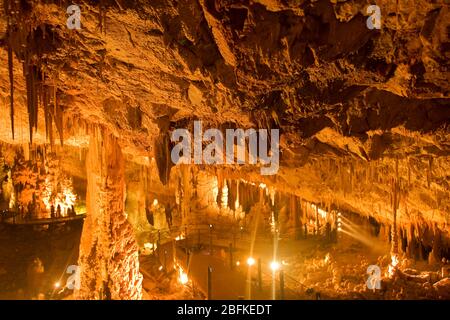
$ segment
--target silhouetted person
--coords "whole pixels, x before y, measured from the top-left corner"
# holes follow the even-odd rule
[[[50,210],[52,220],[54,217],[55,219],[55,210],[54,205],[51,205]]]
[[[29,202],[27,207],[28,213],[27,218],[31,218],[33,214],[33,206],[31,202]]]
[[[61,217],[61,206],[59,205],[57,206],[56,217],[59,218]]]
[[[71,208],[71,214],[72,216],[76,216],[76,213],[74,205],[72,205]]]
[[[331,233],[332,242],[337,243],[337,230],[336,228],[332,230]]]
[[[154,219],[153,214],[147,207],[146,210],[146,216],[149,223],[150,224],[153,226],[154,226]]]
[[[170,229],[172,225],[172,208],[170,204],[168,204],[170,203],[166,204],[165,209],[167,223]]]
[[[326,240],[329,242],[331,242],[331,224],[328,222],[327,221],[325,230],[326,234]]]

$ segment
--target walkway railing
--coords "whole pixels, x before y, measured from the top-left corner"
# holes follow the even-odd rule
[[[1,217],[0,222],[5,224],[16,225],[45,225],[59,223],[63,223],[71,221],[80,220],[86,218],[86,213],[67,216],[47,218],[40,218],[27,215],[23,215],[16,212],[3,210]]]
[[[158,247],[173,241],[177,236],[179,239],[176,243],[176,251],[181,250],[186,254],[192,251],[203,249],[217,252],[217,248],[224,249],[226,256],[216,255],[216,258],[222,259],[224,263],[230,265],[230,270],[236,266],[229,263],[236,263],[230,257],[230,246],[231,244],[232,254],[235,255],[248,249],[252,240],[247,230],[235,226],[219,227],[218,228],[213,225],[205,224],[192,224],[184,226],[179,226],[155,231],[151,233],[152,240],[148,241],[155,243]],[[284,270],[284,288],[285,294],[291,297],[305,298],[305,294],[306,286]],[[263,278],[272,278],[272,271],[267,267],[271,261],[262,261],[261,264],[265,266],[261,271]],[[267,245],[272,245],[273,237],[268,237],[258,236],[255,241],[262,241],[267,242]],[[279,284],[278,271],[276,274],[277,292],[279,289]],[[206,276],[206,265],[205,267],[205,278]],[[164,255],[157,254],[161,257]],[[266,282],[263,286],[267,286]]]

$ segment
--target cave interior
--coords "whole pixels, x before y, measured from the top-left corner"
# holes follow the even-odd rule
[[[450,300],[450,6],[447,0],[375,0],[381,19],[379,27],[370,23],[369,0],[151,0],[80,0],[77,6],[66,0],[0,0],[0,284],[0,299],[177,300],[220,299],[366,299],[389,300],[415,299]]]

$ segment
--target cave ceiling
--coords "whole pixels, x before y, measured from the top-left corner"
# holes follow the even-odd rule
[[[24,70],[38,69],[37,81],[51,89],[58,101],[62,119],[57,129],[67,146],[86,147],[89,142],[88,127],[101,125],[119,137],[124,153],[130,158],[155,157],[155,142],[173,128],[189,127],[196,118],[213,128],[280,128],[281,166],[280,174],[265,181],[311,198],[339,197],[334,180],[324,168],[333,172],[338,168],[384,168],[393,174],[396,161],[400,161],[400,170],[421,182],[414,188],[417,193],[409,206],[418,210],[449,212],[450,90],[450,14],[448,1],[409,0],[376,0],[382,12],[382,29],[373,31],[366,27],[368,1],[308,0],[266,0],[244,1],[207,0],[153,1],[110,0],[81,2],[81,30],[69,30],[66,25],[68,1],[24,1],[19,13],[6,12],[9,1],[0,1],[0,140],[6,143],[24,144],[29,141],[29,90]],[[343,190],[341,203],[368,215],[376,204],[389,208],[389,199],[382,199],[388,190],[375,190],[372,197],[363,189],[359,196],[353,191]],[[47,142],[45,111],[41,108],[36,113],[33,141],[38,144]],[[12,136],[10,109],[10,72],[8,66],[12,66],[14,89],[14,140]],[[256,176],[242,168],[241,176],[257,180]],[[434,176],[427,178],[423,168],[434,168]],[[343,166],[324,165],[331,158]],[[14,21],[14,31],[8,31],[8,21]],[[390,182],[377,179],[377,183],[388,186]],[[448,223],[443,215],[435,221]],[[8,59],[8,47],[12,52],[12,61]]]

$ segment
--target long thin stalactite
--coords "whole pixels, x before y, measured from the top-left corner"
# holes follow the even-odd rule
[[[8,63],[10,87],[10,112],[12,137],[15,138],[14,108],[14,83],[13,60],[15,55],[22,63],[23,71],[23,75],[25,79],[26,87],[27,107],[29,127],[29,142],[33,144],[33,133],[38,130],[39,106],[43,107],[47,141],[48,139],[53,146],[53,134],[52,125],[55,123],[60,140],[62,146],[63,144],[63,109],[59,102],[56,83],[47,86],[46,81],[51,81],[51,77],[48,77],[44,72],[41,66],[46,64],[44,56],[50,49],[43,46],[42,40],[46,38],[47,34],[46,24],[40,24],[37,26],[30,27],[30,21],[33,13],[21,5],[23,3],[12,0],[4,0],[5,11],[8,16],[8,30],[7,34],[8,54]],[[38,33],[42,30],[42,34]]]

